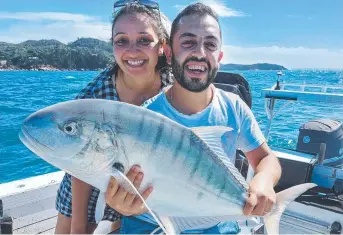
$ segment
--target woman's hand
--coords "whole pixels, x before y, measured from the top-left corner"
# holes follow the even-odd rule
[[[145,213],[147,210],[139,196],[128,192],[122,187],[118,183],[115,178],[111,177],[106,193],[106,203],[118,212],[125,216],[138,215]],[[138,189],[143,179],[143,174],[139,166],[133,166],[127,174],[127,178],[132,182],[134,186]],[[152,187],[148,187],[142,194],[142,197],[146,200],[152,191]]]

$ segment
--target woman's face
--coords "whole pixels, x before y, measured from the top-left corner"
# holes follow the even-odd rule
[[[159,42],[157,33],[155,31],[151,17],[144,13],[134,13],[120,16],[120,17],[115,24],[113,31],[113,50],[115,59],[119,66],[123,71],[125,73],[131,76],[141,76],[148,75],[154,72],[158,60],[158,56],[162,54],[162,47]]]

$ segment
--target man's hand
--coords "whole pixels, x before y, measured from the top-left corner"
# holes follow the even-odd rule
[[[118,212],[125,216],[138,215],[147,212],[147,209],[145,208],[143,203],[139,196],[128,192],[118,184],[116,180],[112,177],[111,177],[106,193],[106,203]],[[127,178],[132,182],[134,186],[138,189],[143,179],[143,174],[139,166],[133,166],[127,174]],[[146,200],[152,191],[152,187],[148,187],[142,194],[142,197]]]
[[[255,175],[252,179],[249,185],[249,197],[247,201],[243,211],[244,215],[252,215],[263,216],[271,211],[272,208],[276,201],[276,194],[274,190],[274,182],[268,174],[262,172]]]

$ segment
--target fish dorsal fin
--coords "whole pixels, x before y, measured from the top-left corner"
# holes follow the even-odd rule
[[[215,153],[219,158],[219,159],[229,170],[237,181],[247,190],[248,186],[244,178],[235,166],[230,159],[235,159],[236,155],[237,147],[237,143],[238,133],[233,129],[229,127],[223,126],[209,126],[205,127],[199,127],[191,128],[193,135],[194,135],[192,139],[196,142],[200,144],[205,144],[211,152]]]
[[[233,129],[229,127],[219,126],[209,126],[207,127],[199,127],[191,128],[192,132],[204,142],[208,145],[209,148],[219,156],[231,157],[232,155],[236,153],[236,133]],[[223,148],[223,144],[225,144],[226,143],[234,143],[228,148]]]

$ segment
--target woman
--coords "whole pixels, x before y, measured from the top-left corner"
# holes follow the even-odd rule
[[[172,80],[171,69],[167,62],[167,58],[164,53],[168,48],[165,43],[169,41],[170,24],[168,25],[168,20],[159,12],[158,5],[152,1],[141,1],[137,3],[125,4],[125,1],[116,1],[115,7],[122,7],[114,16],[112,24],[112,33],[113,51],[115,62],[113,68],[108,68],[92,81],[80,93],[76,98],[101,98],[121,101],[136,105],[141,105],[147,100],[157,95],[162,89],[170,84]],[[99,192],[98,190],[83,182],[66,174],[59,188],[56,203],[56,208],[59,213],[55,233],[59,234],[76,233],[92,233],[96,227],[94,215],[96,203]],[[134,167],[127,175],[135,184],[139,184],[143,176],[138,167]],[[120,216],[117,212],[107,206],[103,219],[113,221],[118,220]],[[137,208],[141,208],[140,204],[135,202],[134,196],[126,198],[131,204],[135,204]],[[147,189],[144,195],[148,196],[152,189]]]

